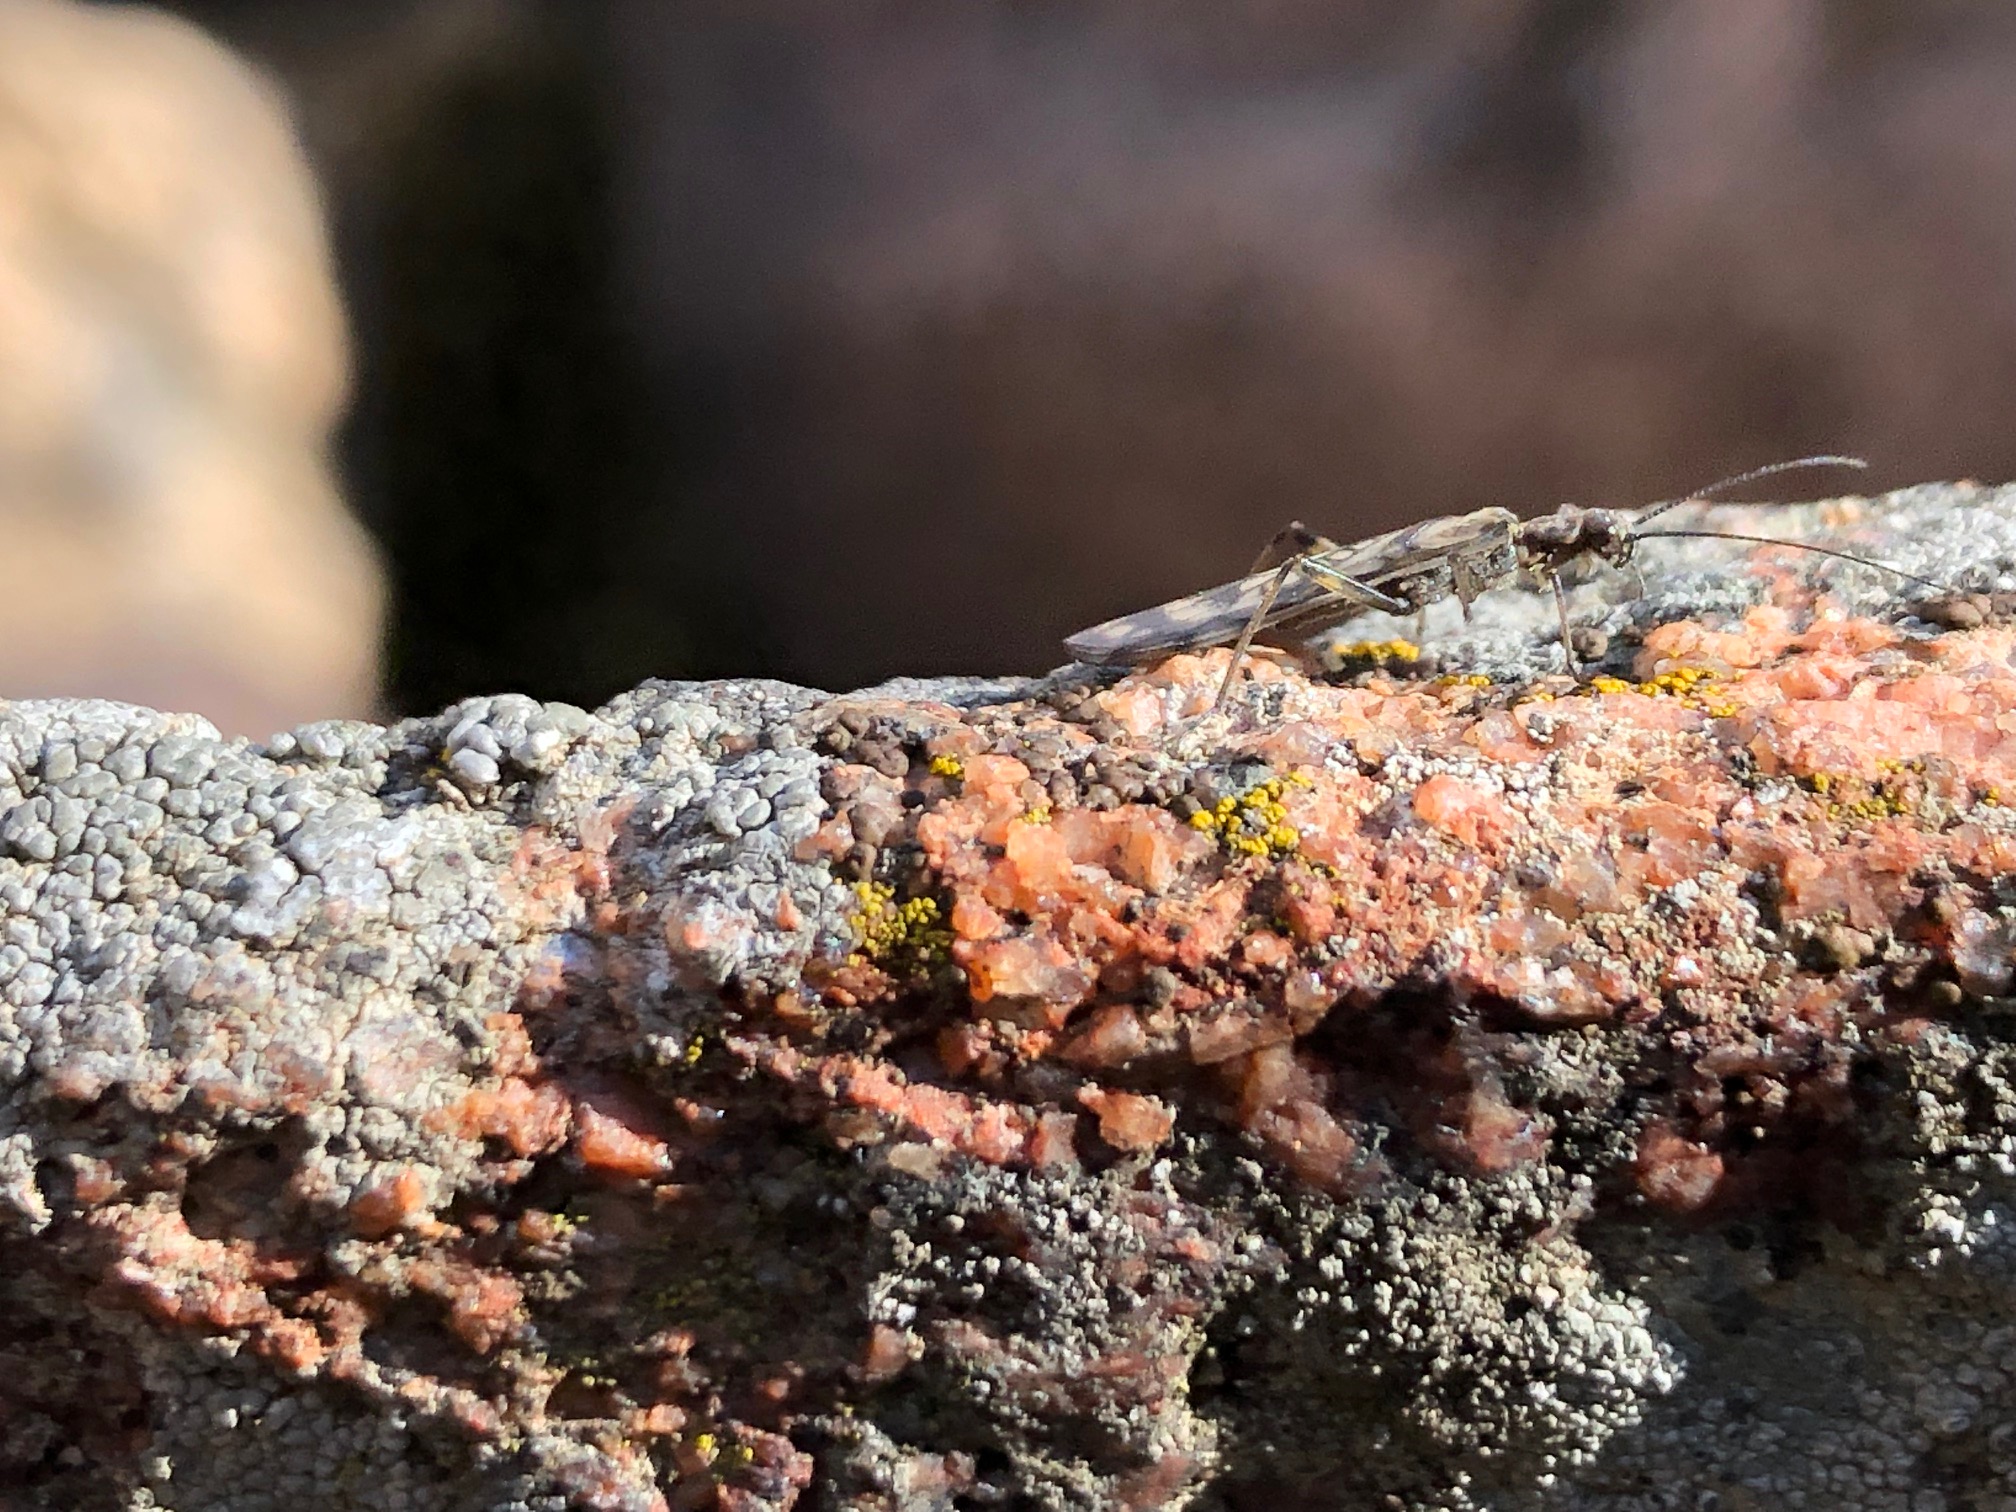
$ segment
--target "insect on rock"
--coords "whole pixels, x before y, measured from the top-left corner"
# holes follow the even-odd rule
[[[1581,558],[1621,567],[1631,562],[1640,541],[1659,538],[1708,537],[1788,546],[1882,570],[1943,591],[1940,585],[1897,568],[1831,548],[1733,532],[1692,529],[1644,530],[1646,523],[1682,505],[1779,473],[1809,467],[1867,467],[1858,457],[1822,455],[1775,463],[1720,480],[1699,491],[1636,509],[1586,508],[1566,503],[1551,514],[1522,522],[1512,511],[1494,506],[1463,515],[1431,519],[1359,542],[1339,545],[1293,522],[1276,537],[1247,576],[1214,588],[1093,626],[1066,639],[1065,648],[1078,660],[1107,665],[1144,663],[1170,654],[1232,643],[1233,653],[1213,708],[1223,707],[1254,637],[1305,638],[1369,609],[1406,615],[1453,596],[1468,611],[1476,596],[1527,575],[1548,583],[1556,601],[1562,648],[1571,671],[1576,667],[1562,571]],[[1287,542],[1295,548],[1277,567],[1263,568],[1269,556]]]

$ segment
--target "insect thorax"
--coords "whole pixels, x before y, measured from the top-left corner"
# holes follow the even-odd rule
[[[1520,567],[1520,555],[1515,537],[1508,531],[1502,536],[1495,536],[1474,550],[1461,553],[1452,558],[1451,565],[1455,589],[1460,596],[1504,584],[1515,578]]]
[[[1419,564],[1404,574],[1381,583],[1382,590],[1405,603],[1410,610],[1417,610],[1454,593],[1455,579],[1451,564],[1444,560]]]
[[[1465,598],[1512,580],[1520,564],[1516,516],[1500,508],[1486,508],[1467,515],[1425,521],[1394,536],[1393,548],[1410,559],[1386,572],[1366,573],[1385,591],[1416,609],[1452,595]]]

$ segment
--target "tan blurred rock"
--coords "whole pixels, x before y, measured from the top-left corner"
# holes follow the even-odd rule
[[[320,205],[282,103],[249,68],[188,25],[142,8],[93,7],[52,0],[0,0],[0,583],[0,697],[83,693],[198,711],[230,731],[260,734],[304,719],[368,713],[373,703],[381,592],[371,545],[340,502],[327,459],[328,435],[347,395],[348,353]]]

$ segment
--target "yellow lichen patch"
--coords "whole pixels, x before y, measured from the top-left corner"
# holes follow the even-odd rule
[[[1871,823],[1886,819],[1907,817],[1917,812],[1916,795],[1898,780],[1922,769],[1922,762],[1884,758],[1875,763],[1882,774],[1871,784],[1858,778],[1826,772],[1814,773],[1802,779],[1805,787],[1823,800],[1827,817],[1842,823]]]
[[[1849,822],[1874,822],[1882,819],[1904,817],[1912,813],[1912,807],[1906,800],[1894,794],[1878,791],[1861,797],[1830,805],[1830,816]]]
[[[1676,699],[1713,718],[1729,718],[1740,712],[1739,707],[1721,695],[1717,672],[1701,667],[1682,666],[1667,669],[1646,680],[1634,683],[1614,676],[1600,675],[1589,679],[1588,686],[1592,691],[1603,694],[1635,692],[1648,697]]]
[[[1051,805],[1040,803],[1033,806],[1018,817],[1020,822],[1038,825],[1049,823],[1052,817]]]
[[[1382,641],[1363,641],[1347,643],[1331,647],[1331,654],[1339,666],[1367,663],[1380,668],[1397,665],[1411,665],[1419,661],[1421,654],[1420,646],[1403,639],[1391,639]]]
[[[713,1475],[718,1477],[746,1467],[754,1458],[754,1449],[737,1439],[724,1439],[715,1432],[703,1429],[686,1440],[686,1447],[692,1458]]]
[[[1433,685],[1438,688],[1448,689],[1461,688],[1480,689],[1492,687],[1492,679],[1487,675],[1480,673],[1446,674],[1436,679]]]
[[[1188,821],[1192,828],[1216,836],[1228,850],[1241,855],[1282,858],[1295,854],[1300,844],[1300,833],[1287,822],[1287,810],[1281,800],[1285,785],[1297,778],[1271,778],[1240,795],[1221,798],[1213,807],[1193,813]]]
[[[856,961],[892,969],[928,967],[948,960],[952,937],[937,899],[926,895],[897,901],[895,888],[883,882],[861,881],[852,888],[859,905],[848,920],[857,937]]]
[[[1717,674],[1708,669],[1697,667],[1677,667],[1658,673],[1652,678],[1639,684],[1639,690],[1649,696],[1678,698],[1711,717],[1724,718],[1732,717],[1739,712],[1738,707],[1721,694]]]
[[[927,769],[933,775],[954,780],[962,779],[965,771],[963,762],[956,756],[948,754],[940,754],[931,757]]]

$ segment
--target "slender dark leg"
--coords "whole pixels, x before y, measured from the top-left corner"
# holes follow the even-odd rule
[[[1375,609],[1391,614],[1404,614],[1416,607],[1407,600],[1399,599],[1371,585],[1329,568],[1318,556],[1304,556],[1297,565],[1303,574],[1338,597],[1368,609]]]
[[[1490,586],[1480,575],[1469,560],[1459,555],[1451,560],[1453,591],[1460,604],[1463,620],[1466,626],[1473,622],[1473,601]]]
[[[1548,575],[1557,609],[1560,637],[1567,669],[1571,676],[1578,675],[1579,669],[1573,644],[1565,588],[1559,570],[1549,568]]]
[[[1320,549],[1332,549],[1332,543],[1310,531],[1300,520],[1288,522],[1263,548],[1245,575],[1250,576],[1265,569],[1276,552],[1289,542],[1294,542],[1297,555]]]
[[[1407,602],[1323,565],[1319,557],[1305,552],[1285,560],[1268,584],[1256,609],[1234,646],[1231,659],[1213,707],[1213,713],[1224,706],[1253,638],[1264,625],[1289,574],[1298,571],[1335,596],[1350,602],[1391,613],[1404,613],[1411,607]],[[1318,542],[1323,549],[1334,550],[1329,542]]]
[[[1271,557],[1286,543],[1294,542],[1296,552],[1287,558],[1264,592],[1258,607],[1236,642],[1227,670],[1213,705],[1213,713],[1223,707],[1246,652],[1273,605],[1289,571],[1311,551],[1334,548],[1331,543],[1310,531],[1300,520],[1288,523],[1264,546],[1245,576],[1250,577],[1265,569]]]
[[[1305,558],[1299,554],[1284,560],[1269,582],[1254,613],[1236,641],[1224,676],[1212,707],[1214,713],[1224,706],[1253,638],[1265,621],[1274,604],[1287,577]]]

